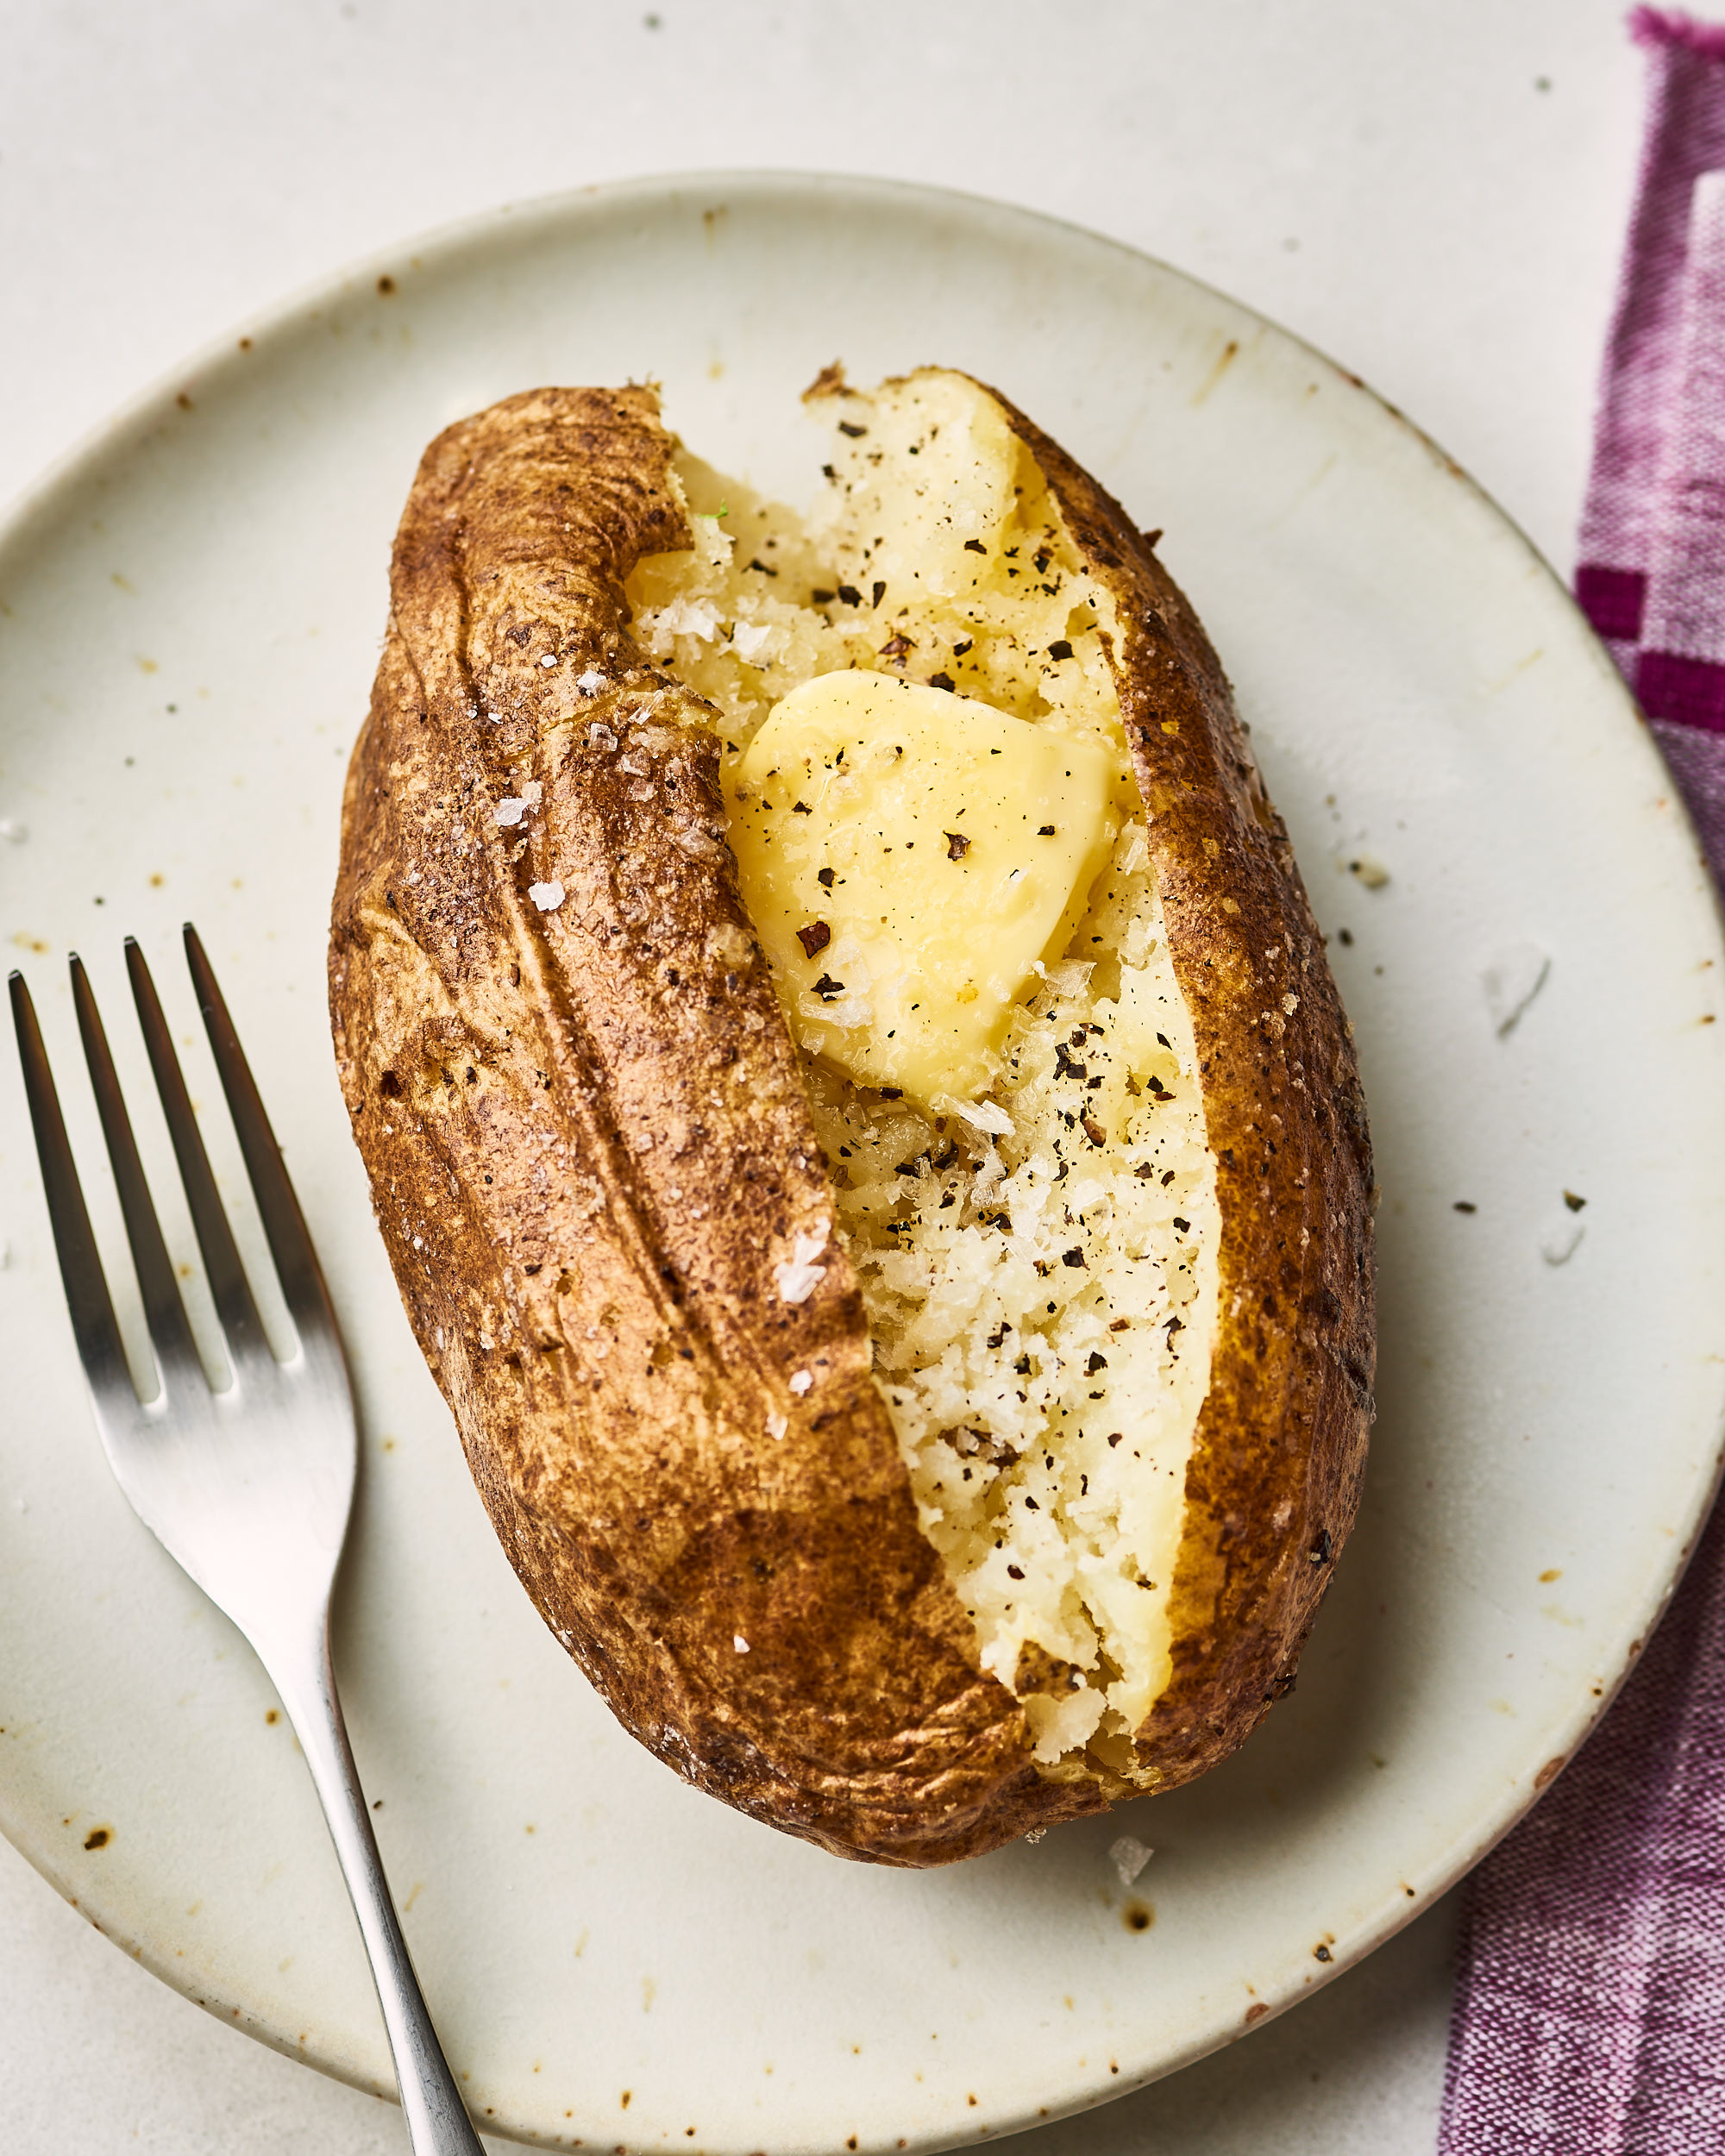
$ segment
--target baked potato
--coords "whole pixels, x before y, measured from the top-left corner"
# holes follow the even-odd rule
[[[1351,1038],[1281,822],[1267,799],[1210,643],[1155,550],[1100,486],[1002,397],[960,373],[926,368],[862,394],[832,368],[805,399],[829,435],[819,500],[806,522],[700,464],[664,429],[652,389],[547,389],[513,397],[448,429],[425,453],[395,542],[388,634],[346,793],[329,981],[340,1078],[404,1300],[503,1545],[540,1612],[628,1730],[698,1788],[843,1856],[936,1864],[1201,1773],[1232,1752],[1284,1689],[1355,1513],[1367,1440],[1374,1357],[1369,1141]]]

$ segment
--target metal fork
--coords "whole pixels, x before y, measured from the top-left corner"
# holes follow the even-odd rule
[[[205,952],[189,923],[185,947],[206,1029],[298,1345],[285,1362],[273,1354],[247,1282],[149,972],[135,940],[125,943],[131,987],[226,1347],[231,1382],[212,1390],[193,1338],[148,1190],[95,1000],[80,959],[70,959],[76,1011],[154,1353],[156,1393],[141,1401],[132,1381],[28,989],[16,970],[9,984],[24,1079],[63,1281],[97,1425],[113,1472],[136,1513],[184,1570],[245,1634],[271,1678],[296,1733],[317,1791],[366,1945],[389,2039],[411,2145],[417,2156],[483,2156],[423,2002],[392,1902],[337,1699],[329,1650],[329,1601],[349,1519],[356,1470],[356,1422],[345,1358],[326,1284],[267,1119]]]

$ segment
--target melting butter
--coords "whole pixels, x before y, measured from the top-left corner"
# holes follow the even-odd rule
[[[1008,1010],[1031,981],[1038,962],[1061,953],[1117,836],[1114,760],[1101,743],[1018,719],[973,699],[869,671],[817,675],[780,700],[724,781],[731,837],[744,905],[767,951],[796,1039],[866,1085],[898,1087],[922,1105],[976,1097],[995,1076]]]

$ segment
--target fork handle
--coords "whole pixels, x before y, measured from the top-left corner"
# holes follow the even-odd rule
[[[367,1949],[393,2059],[399,2096],[413,2156],[485,2156],[432,2024],[392,1903],[344,1724],[334,1680],[326,1617],[310,1651],[260,1651],[301,1745],[322,1805]]]

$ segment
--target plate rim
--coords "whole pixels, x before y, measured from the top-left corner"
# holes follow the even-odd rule
[[[108,460],[127,456],[173,416],[179,399],[216,375],[244,368],[255,348],[292,334],[411,263],[430,273],[505,233],[576,224],[584,213],[608,216],[632,204],[662,214],[681,196],[871,197],[1046,235],[1149,268],[1295,349],[1337,385],[1360,393],[1465,497],[1477,517],[1513,544],[1596,667],[1603,695],[1615,697],[1626,744],[1634,739],[1665,780],[1672,812],[1671,842],[1697,871],[1718,957],[1725,961],[1725,902],[1684,799],[1632,692],[1555,567],[1487,487],[1385,396],[1307,338],[1226,290],[1145,249],[1070,218],[980,192],[876,174],[765,166],[698,167],[624,177],[494,204],[367,251],[298,287],[202,342],[80,433],[0,505],[0,562]],[[994,2124],[990,2138],[1066,2118],[1183,2070],[1314,1996],[1414,1921],[1484,1859],[1526,1815],[1557,1775],[1543,1770],[1508,1785],[1496,1813],[1452,1839],[1450,1856],[1403,1906],[1392,1902],[1360,1927],[1344,1956],[1306,1982],[1257,2002],[1264,2009],[1250,2024],[1236,2022],[1149,2070],[1070,2084],[1046,2109]],[[1721,1378],[1710,1438],[1712,1462],[1672,1555],[1644,1595],[1633,1641],[1600,1695],[1579,1699],[1562,1725],[1567,1766],[1611,1708],[1682,1584],[1725,1477],[1725,1377]],[[153,1942],[100,1924],[97,1927],[152,1974],[229,2026],[352,2087],[395,2098],[361,2066],[310,2056],[285,2032],[268,2027],[241,1996],[156,1956]],[[31,1848],[0,1815],[0,1833],[57,1892],[93,1923],[48,1850]],[[953,2127],[909,2138],[912,2150],[947,2148],[971,2137]],[[487,2121],[486,2133],[532,2140],[527,2129]]]

